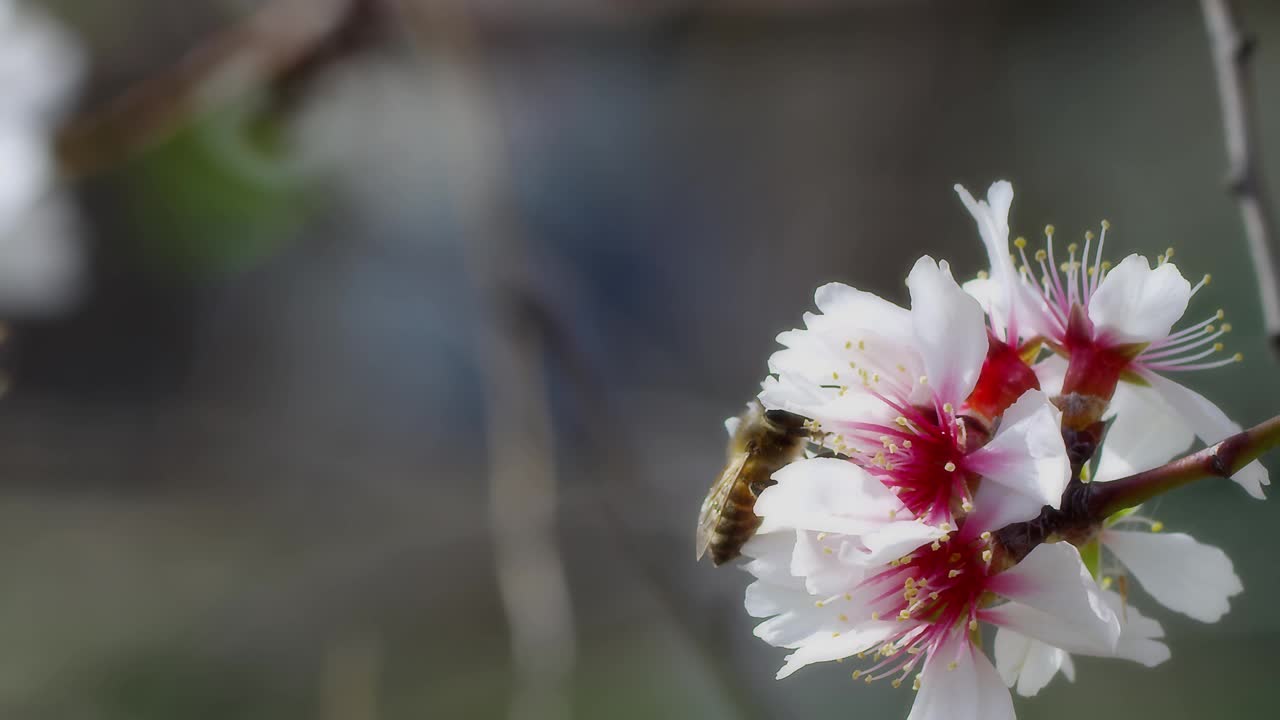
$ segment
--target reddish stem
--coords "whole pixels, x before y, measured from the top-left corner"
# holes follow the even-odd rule
[[[1089,514],[1095,518],[1102,519],[1122,510],[1136,506],[1158,495],[1181,486],[1210,477],[1228,478],[1267,451],[1280,446],[1280,415],[1198,452],[1154,469],[1111,482],[1091,484],[1088,499]]]

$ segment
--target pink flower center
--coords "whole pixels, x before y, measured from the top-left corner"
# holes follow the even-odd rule
[[[868,683],[894,675],[899,675],[892,683],[896,687],[926,658],[943,646],[953,633],[972,633],[978,629],[978,615],[989,583],[992,555],[989,532],[967,544],[948,536],[891,563],[888,568],[861,582],[845,599],[865,599],[874,619],[899,623],[901,629],[891,635],[873,654],[875,664],[866,670],[854,671],[854,679],[864,677]]]

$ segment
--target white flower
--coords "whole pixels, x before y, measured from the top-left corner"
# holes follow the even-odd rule
[[[1217,622],[1229,609],[1229,598],[1243,591],[1242,585],[1225,553],[1218,548],[1202,544],[1185,534],[1127,530],[1110,525],[1101,532],[1098,541],[1120,564],[1116,572],[1130,573],[1153,598],[1167,607],[1204,622]],[[997,633],[995,645],[996,666],[1009,687],[1015,687],[1022,696],[1034,696],[1060,671],[1073,681],[1074,669],[1069,651],[1002,627]],[[1081,652],[1081,654],[1121,658],[1153,667],[1169,659],[1171,651],[1160,640],[1165,636],[1159,622],[1145,616],[1117,592],[1103,591],[1106,599],[1120,620],[1121,635],[1113,654]],[[1120,523],[1138,523],[1159,528],[1158,524],[1136,515],[1121,518]]]
[[[888,547],[899,539],[875,515],[892,516],[896,527],[923,526],[912,519],[911,511],[870,474],[848,461],[818,458],[795,463],[774,476],[778,483],[764,491],[756,507],[765,524],[743,551],[754,559],[745,566],[757,579],[746,591],[747,612],[763,619],[755,634],[772,644],[793,649],[778,675],[782,679],[808,664],[858,656],[863,662],[854,679],[890,679],[895,688],[919,671],[913,682],[920,689],[909,720],[996,720],[1014,717],[1010,697],[994,668],[974,642],[974,633],[984,622],[1080,652],[1114,654],[1121,625],[1071,544],[1041,544],[1016,566],[997,573],[989,533],[975,526],[974,515],[967,517],[961,530],[907,550],[919,537]]]
[[[873,295],[837,283],[820,287],[814,300],[822,314],[805,314],[805,329],[783,332],[778,339],[787,348],[772,355],[769,368],[778,376],[766,380],[759,398],[767,408],[787,410],[815,420],[826,435],[825,444],[845,455],[897,495],[912,516],[945,531],[958,526],[957,513],[1015,508],[1014,515],[1034,517],[1044,505],[1057,507],[1071,470],[1060,435],[1059,412],[1042,392],[1025,392],[993,432],[983,423],[966,416],[965,402],[979,381],[989,347],[982,309],[954,280],[947,265],[925,257],[916,263],[907,281],[913,304],[909,311]],[[1003,500],[984,504],[971,495],[979,477],[988,478],[981,492]],[[982,522],[997,529],[1006,518],[990,516]]]
[[[1009,254],[1008,214],[1013,195],[1010,184],[1001,180],[990,187],[987,201],[977,201],[962,187],[955,188],[976,222],[992,265],[989,277],[966,284],[966,289],[979,299],[990,314],[993,332],[1011,343],[1038,338],[1047,341],[1056,352],[1071,359],[1063,381],[1063,390],[1116,399],[1110,415],[1116,419],[1112,432],[1149,434],[1151,442],[1183,450],[1189,432],[1210,445],[1242,430],[1213,403],[1188,388],[1164,376],[1169,373],[1216,368],[1241,360],[1239,355],[1217,360],[1207,359],[1224,348],[1218,339],[1229,330],[1221,312],[1181,330],[1172,329],[1184,314],[1192,297],[1209,282],[1207,277],[1193,287],[1170,260],[1171,251],[1160,258],[1155,268],[1143,256],[1129,255],[1115,269],[1101,259],[1108,227],[1105,221],[1092,254],[1093,233],[1087,233],[1083,253],[1074,243],[1068,246],[1066,260],[1060,264],[1054,253],[1052,226],[1046,228],[1046,247],[1027,259],[1025,239],[1015,241],[1021,265],[1016,268]],[[1263,498],[1263,486],[1270,484],[1266,469],[1256,460],[1232,477],[1254,497]],[[1108,473],[1113,468],[1114,458],[1106,459]],[[1154,416],[1160,429],[1148,427]],[[1163,448],[1153,448],[1152,454],[1163,454]]]
[[[51,128],[81,74],[84,59],[77,45],[52,19],[34,9],[8,0],[0,0],[0,83],[6,89],[0,103],[0,164],[6,169],[0,176],[0,309],[13,313],[36,313],[57,310],[73,299],[80,288],[83,261],[77,222],[66,197],[54,188],[57,175],[51,149]]]
[[[1025,697],[1035,696],[1060,671],[1072,682],[1075,672],[1070,652],[1007,628],[1000,628],[996,634],[994,649],[997,668],[1006,685]],[[1171,651],[1160,641],[1165,633],[1158,622],[1145,616],[1132,604],[1127,602],[1115,591],[1103,590],[1102,597],[1120,621],[1120,636],[1114,651],[1106,654],[1077,651],[1081,654],[1120,658],[1140,663],[1147,667],[1154,667],[1169,659]]]

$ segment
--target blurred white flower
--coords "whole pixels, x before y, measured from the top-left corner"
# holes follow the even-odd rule
[[[1209,400],[1164,375],[1169,373],[1218,368],[1241,360],[1239,355],[1214,360],[1209,357],[1224,350],[1218,339],[1229,330],[1221,312],[1176,332],[1172,328],[1183,316],[1192,297],[1209,282],[1208,276],[1193,287],[1170,260],[1172,250],[1160,257],[1154,269],[1146,257],[1130,255],[1114,268],[1101,258],[1109,225],[1104,221],[1093,251],[1094,234],[1086,233],[1083,251],[1074,243],[1067,245],[1067,258],[1060,263],[1054,251],[1054,228],[1046,227],[1046,248],[1027,258],[1025,238],[1016,239],[1019,267],[1010,254],[1008,216],[1013,197],[1012,185],[1005,181],[993,183],[984,202],[976,200],[958,184],[955,189],[975,220],[990,259],[990,273],[964,285],[989,313],[993,334],[1011,343],[1039,339],[1070,360],[1056,382],[1064,393],[1077,392],[1115,400],[1113,432],[1147,434],[1151,454],[1159,455],[1171,447],[1170,455],[1186,449],[1189,432],[1210,445],[1242,430]],[[1255,498],[1264,498],[1262,487],[1270,483],[1266,469],[1255,460],[1233,477]],[[1041,386],[1048,390],[1052,381],[1042,373]],[[1159,432],[1149,432],[1153,419],[1162,426]]]
[[[81,287],[83,270],[80,227],[69,200],[55,187],[57,173],[51,147],[53,126],[82,73],[84,62],[80,47],[51,18],[36,9],[12,0],[0,0],[0,84],[6,89],[0,101],[0,163],[6,170],[0,178],[0,310],[7,314],[36,314],[59,310],[75,299]]]

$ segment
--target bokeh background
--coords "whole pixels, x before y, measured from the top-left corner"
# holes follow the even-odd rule
[[[796,325],[817,284],[839,279],[905,303],[904,273],[922,252],[948,258],[964,277],[981,268],[981,246],[951,185],[981,191],[997,177],[1015,182],[1014,232],[1034,236],[1047,221],[1071,237],[1110,219],[1112,254],[1175,250],[1188,275],[1214,274],[1191,317],[1227,308],[1245,363],[1188,380],[1248,425],[1280,411],[1276,360],[1267,352],[1239,215],[1221,186],[1225,165],[1216,90],[1198,2],[535,0],[373,3],[347,15],[347,0],[52,1],[21,4],[61,26],[76,77],[64,103],[42,118],[64,164],[52,191],[66,210],[28,241],[0,243],[16,292],[0,289],[9,393],[0,406],[0,709],[7,717],[111,720],[485,718],[904,718],[911,693],[852,683],[840,665],[815,666],[782,683],[772,679],[784,652],[755,640],[741,603],[746,573],[692,562],[694,515],[723,458],[723,421],[755,391],[777,332]],[[1247,589],[1221,624],[1202,626],[1133,597],[1166,626],[1174,658],[1154,671],[1116,661],[1081,659],[1075,685],[1061,679],[1018,708],[1020,718],[1258,718],[1274,714],[1280,506],[1250,501],[1234,484],[1206,482],[1162,499],[1155,515],[1228,550]],[[1242,22],[1259,38],[1256,75],[1265,166],[1280,174],[1280,4],[1241,2]],[[39,61],[3,77],[38,83],[50,65]],[[265,6],[277,21],[244,33]]]

